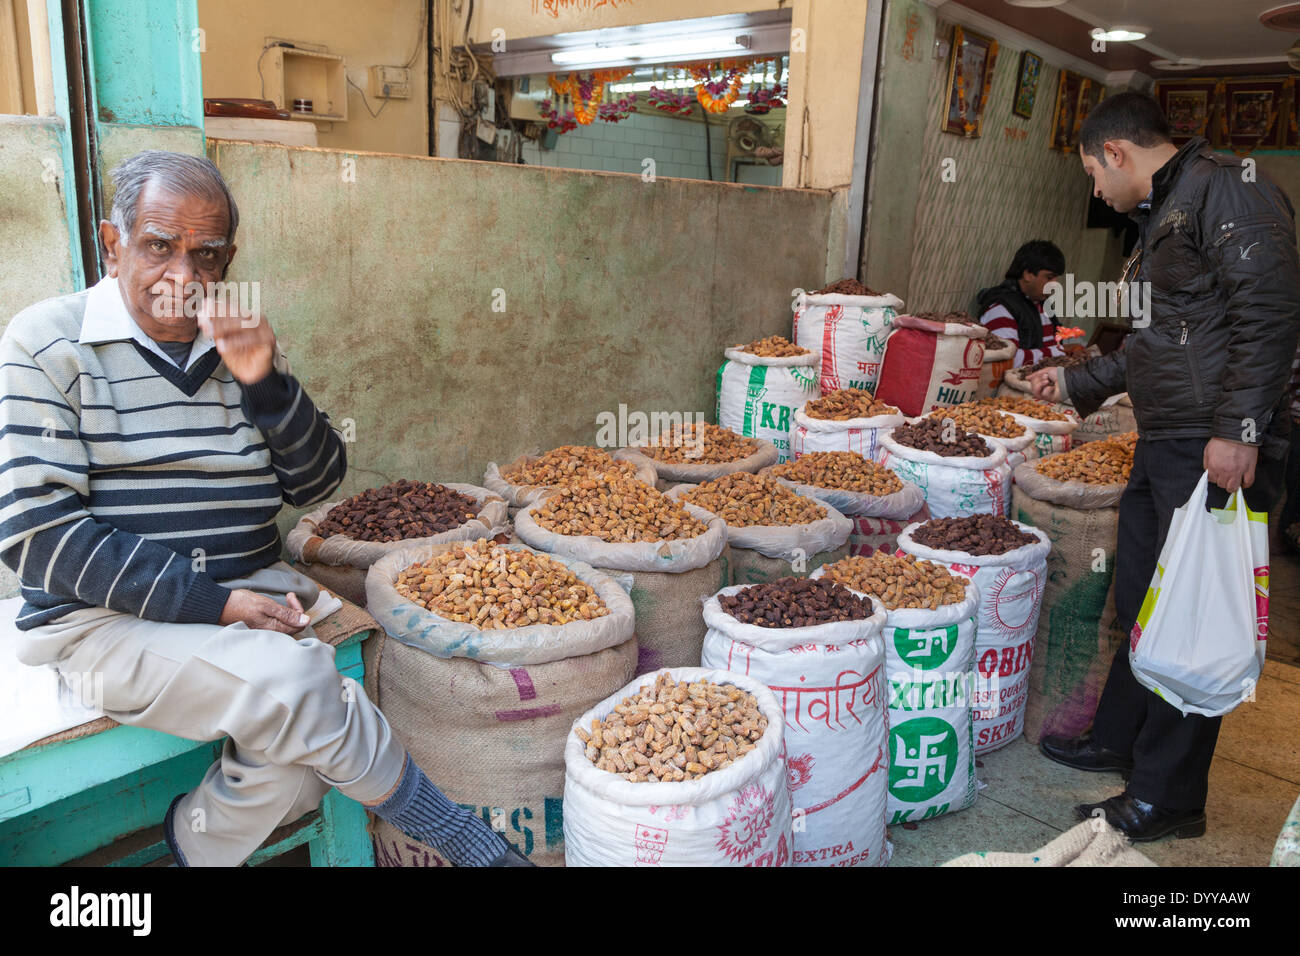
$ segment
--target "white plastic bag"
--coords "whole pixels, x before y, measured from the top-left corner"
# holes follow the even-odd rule
[[[793,820],[784,751],[782,710],[773,693],[757,679],[708,668],[671,668],[666,671],[675,681],[707,681],[731,685],[753,694],[769,724],[753,750],[728,766],[696,780],[680,782],[631,782],[618,774],[599,769],[586,757],[583,743],[571,729],[565,747],[564,837],[566,866],[784,866],[790,864]],[[660,671],[642,675],[578,719],[573,726],[589,728],[593,719],[604,718],[627,697],[637,694],[642,685],[653,685]]]
[[[745,624],[723,610],[719,597],[743,592],[745,586],[725,587],[705,603],[703,613],[708,629],[703,646],[702,665],[754,677],[769,687],[782,705],[791,791],[800,825],[795,828],[793,864],[813,866],[883,866],[887,863],[885,821],[888,772],[885,657],[881,634],[887,613],[876,600],[869,618],[790,628],[772,628]]]
[[[1268,568],[1267,513],[1249,511],[1239,489],[1225,508],[1207,512],[1208,472],[1203,475],[1187,503],[1176,509],[1154,574],[1131,635],[1130,661],[1135,679],[1185,714],[1223,716],[1252,695],[1264,662],[1268,620]]]

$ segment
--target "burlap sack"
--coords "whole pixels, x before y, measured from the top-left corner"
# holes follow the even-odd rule
[[[513,520],[518,510],[554,493],[554,487],[510,484],[502,475],[536,460],[539,455],[523,455],[502,466],[490,461],[485,471],[484,487],[507,501],[509,518]],[[654,487],[657,482],[657,473],[652,461],[638,454],[634,463],[637,470],[636,478]],[[623,460],[630,457],[621,451],[615,451],[612,456],[616,460]]]
[[[632,679],[636,658],[636,639],[590,654],[537,665],[507,668],[460,658],[443,660],[381,634],[365,643],[366,690],[417,764],[451,800],[471,808],[532,861],[540,866],[561,866],[564,862],[563,804],[565,739],[574,720]],[[419,843],[388,823],[372,815],[370,828],[378,867],[450,866],[432,847]]]
[[[482,487],[458,483],[443,483],[447,488],[476,499],[480,510],[476,518],[446,532],[431,536],[395,542],[366,542],[335,535],[322,539],[316,533],[318,526],[340,501],[324,504],[303,516],[286,535],[285,548],[293,565],[331,591],[361,606],[365,606],[365,582],[367,572],[372,563],[401,548],[493,537],[509,530],[507,507],[502,498]]]
[[[1030,674],[1029,697],[1025,713],[1025,738],[1035,745],[1046,735],[1077,736],[1090,726],[1116,649],[1126,638],[1117,626],[1113,595],[1113,582],[1118,523],[1118,506],[1074,507],[1034,498],[1029,491],[1036,490],[1032,479],[1027,486],[1018,481],[1013,490],[1013,519],[1044,531],[1052,543]],[[1018,468],[1017,475],[1033,466],[1028,462]]]
[[[941,865],[947,867],[1152,867],[1158,865],[1130,845],[1126,837],[1103,820],[1090,820],[1078,824],[1043,847],[1030,853],[982,852],[965,854]]]
[[[778,450],[772,442],[762,438],[755,438],[760,447],[754,454],[728,462],[679,463],[660,461],[644,454],[638,448],[624,448],[618,454],[619,459],[631,462],[639,467],[647,465],[653,468],[658,477],[654,487],[663,492],[677,483],[698,484],[738,472],[756,473],[761,469],[776,463],[779,456]]]
[[[892,494],[878,497],[856,492],[793,483],[786,479],[778,478],[780,482],[800,494],[817,498],[828,503],[850,519],[852,526],[848,541],[850,555],[869,555],[879,550],[894,553],[898,535],[910,521],[928,519],[929,513],[921,489],[903,480],[903,489]],[[761,474],[770,474],[771,469],[765,469]]]
[[[739,585],[763,583],[785,577],[805,578],[822,565],[835,562],[849,555],[849,545],[846,538],[845,543],[838,547],[809,555],[802,559],[789,560],[768,557],[755,550],[735,547],[731,547],[731,574],[730,585]]]
[[[1000,386],[1004,375],[1012,369],[1017,349],[1015,342],[995,335],[988,335],[985,340],[985,350],[976,394],[977,398],[992,396]]]
[[[402,568],[454,546],[447,544],[399,551],[373,564],[367,582],[370,610],[386,632],[366,644],[366,689],[419,766],[452,799],[477,811],[521,852],[540,865],[562,865],[564,857],[563,834],[564,744],[573,720],[628,682],[635,668],[636,648],[631,601],[618,583],[581,562],[553,555],[594,588],[612,612],[605,617],[558,626],[537,625],[487,632],[437,616],[397,596],[393,583]],[[418,843],[386,823],[371,820],[378,865],[419,866],[445,863],[432,848]]]
[[[1137,426],[1129,394],[1125,392],[1111,398],[1097,411],[1083,419],[1070,436],[1072,445],[1108,438],[1112,435],[1136,430]],[[1002,384],[997,391],[998,395],[1027,396],[1032,398],[1032,390],[1019,369],[1012,369],[1004,375]],[[1068,415],[1075,420],[1081,418],[1071,402],[1061,403],[1047,403],[1055,410]],[[1057,448],[1052,451],[1063,451],[1069,448]]]
[[[708,523],[708,530],[697,538],[657,543],[610,543],[591,536],[564,536],[540,527],[532,517],[532,506],[517,514],[515,529],[522,541],[535,549],[584,561],[623,584],[630,594],[635,611],[638,646],[637,675],[667,667],[698,667],[706,628],[701,613],[701,602],[729,583],[726,524],[695,505],[685,505],[689,514]]]

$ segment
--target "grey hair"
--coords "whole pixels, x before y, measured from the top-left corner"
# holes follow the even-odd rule
[[[125,240],[134,230],[140,196],[151,182],[177,194],[225,201],[229,212],[227,242],[233,243],[239,220],[237,204],[218,168],[207,158],[159,150],[145,150],[123,161],[110,172],[115,188],[109,219]]]

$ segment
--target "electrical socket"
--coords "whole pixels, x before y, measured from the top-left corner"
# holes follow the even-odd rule
[[[368,96],[377,99],[409,99],[411,95],[410,69],[391,66],[368,66]]]

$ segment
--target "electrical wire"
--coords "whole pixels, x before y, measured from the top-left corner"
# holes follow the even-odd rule
[[[410,57],[406,60],[402,66],[403,69],[409,69],[416,61],[419,57],[422,48],[424,44],[427,8],[423,3],[421,9],[420,21],[417,31],[417,38],[414,49]]]
[[[370,106],[364,90],[345,74],[348,84],[358,91],[361,97],[364,106],[367,111],[373,118],[377,118],[384,110],[392,98],[386,98],[378,111],[373,111]]]

